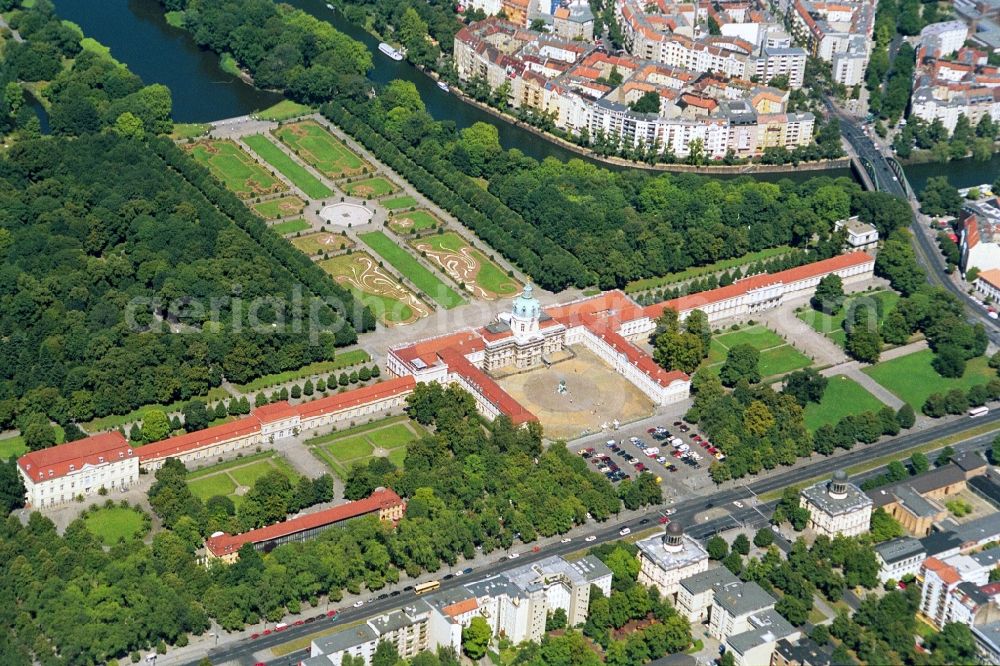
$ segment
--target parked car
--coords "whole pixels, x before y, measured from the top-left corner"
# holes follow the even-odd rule
[[[630,534],[631,532],[630,528],[627,527],[620,530],[619,533],[620,536],[626,536]]]
[[[661,516],[658,522],[661,524],[666,524],[670,522],[670,519],[666,516]]]
[[[591,542],[595,541],[597,537],[593,535],[592,535],[585,538],[585,542]]]
[[[511,560],[518,558],[521,555],[517,552],[515,551],[510,553],[507,557]]]
[[[363,606],[365,602],[362,600],[357,600],[353,605],[354,608],[359,608]]]
[[[570,543],[572,540],[573,539],[566,537],[568,538],[565,538],[561,539],[560,543],[564,544],[566,543]]]

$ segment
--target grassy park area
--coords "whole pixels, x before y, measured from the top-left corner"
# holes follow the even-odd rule
[[[243,141],[256,153],[312,199],[322,199],[332,196],[332,191],[304,168],[290,157],[280,148],[264,136],[257,134],[243,137]]]
[[[762,378],[775,377],[811,365],[812,361],[794,347],[786,342],[780,335],[761,325],[757,325],[717,335],[713,337],[704,369],[710,373],[717,374],[725,359],[729,349],[739,344],[747,344],[760,351],[760,370]]]
[[[431,313],[431,308],[415,294],[381,266],[366,252],[353,252],[317,262],[331,277],[351,291],[354,296],[371,309],[375,317],[387,325],[408,324]]]
[[[306,114],[312,111],[311,107],[288,100],[283,100],[266,109],[252,114],[257,118],[267,121],[272,121],[277,122],[286,120]]]
[[[284,218],[301,214],[305,207],[305,202],[297,196],[291,195],[281,197],[260,202],[252,206],[254,211],[266,219],[270,220]]]
[[[518,282],[507,274],[498,266],[456,233],[448,232],[426,236],[412,241],[409,244],[434,264],[443,268],[445,272],[458,282],[465,285],[478,297],[489,300],[516,294],[519,288]]]
[[[238,492],[238,488],[250,489],[258,478],[276,469],[290,479],[295,478],[295,473],[285,459],[273,452],[265,452],[259,454],[233,460],[204,468],[190,473],[187,478],[187,483],[193,495],[204,501],[216,495],[228,496],[238,507],[246,490]]]
[[[104,507],[89,511],[84,520],[87,530],[99,538],[106,546],[113,546],[123,539],[127,540],[136,536],[144,536],[147,530],[146,522],[143,514],[135,509],[118,506]]]
[[[433,229],[441,224],[440,220],[428,211],[424,210],[416,210],[414,211],[395,214],[389,219],[388,226],[397,233],[404,234],[418,233],[428,229]]]
[[[315,438],[307,441],[316,456],[322,460],[342,479],[346,479],[348,471],[354,464],[366,462],[375,455],[385,455],[396,467],[401,467],[405,458],[407,445],[428,434],[421,426],[405,416],[396,416]]]
[[[241,198],[248,198],[287,190],[287,185],[265,169],[235,143],[227,140],[207,140],[197,142],[185,147],[196,160],[208,168],[228,189]]]
[[[380,256],[414,284],[421,291],[446,308],[451,308],[464,303],[462,297],[421,264],[405,250],[396,244],[381,231],[362,233],[359,237]]]
[[[273,134],[290,148],[300,158],[331,179],[335,179],[362,173],[369,165],[323,127],[314,121],[307,120],[282,126],[273,130]]]
[[[343,184],[342,189],[349,195],[360,197],[380,197],[394,192],[397,188],[392,182],[385,178],[381,177],[371,178]]]
[[[988,358],[980,357],[968,361],[964,375],[960,378],[943,378],[932,368],[933,351],[923,350],[880,363],[862,370],[898,397],[908,403],[918,412],[928,397],[934,393],[944,393],[954,388],[966,390],[977,384],[985,384],[996,376],[996,372],[988,366]]]
[[[295,219],[284,221],[270,226],[270,228],[280,235],[284,235],[306,230],[311,228],[310,224],[303,219]]]
[[[318,232],[290,239],[293,245],[302,252],[309,256],[313,256],[325,253],[334,253],[348,248],[352,248],[356,245],[350,238],[329,232]]]
[[[379,202],[383,207],[389,210],[399,210],[416,206],[418,203],[414,197],[410,196],[403,196],[386,200]]]
[[[858,414],[868,411],[878,411],[885,405],[855,381],[842,375],[836,375],[829,378],[827,388],[820,403],[809,403],[804,410],[804,419],[806,427],[812,432],[821,426],[827,424],[834,425],[845,416]]]
[[[878,300],[881,304],[882,315],[878,320],[880,325],[886,314],[893,310],[900,297],[896,292],[888,291],[882,291],[854,295],[846,299],[845,304],[836,315],[828,315],[810,308],[806,308],[797,314],[798,318],[819,333],[826,336],[838,345],[844,347],[846,343],[846,333],[843,326],[845,317],[854,303],[869,303],[875,308],[873,301]]]
[[[199,137],[209,132],[211,125],[202,123],[174,123],[170,138],[176,141],[181,140],[195,138]]]

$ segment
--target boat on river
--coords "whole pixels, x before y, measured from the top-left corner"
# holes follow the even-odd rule
[[[440,80],[436,82],[437,87],[443,91],[447,93],[450,89],[449,85],[445,82]]]
[[[378,46],[378,50],[395,61],[402,61],[404,57],[404,53],[401,51],[396,49],[387,43],[381,42]]]

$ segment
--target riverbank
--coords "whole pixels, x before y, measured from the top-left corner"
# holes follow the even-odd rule
[[[449,92],[463,102],[500,119],[521,130],[537,136],[590,160],[618,167],[639,168],[650,171],[694,173],[710,176],[714,174],[736,175],[758,173],[776,173],[850,168],[850,159],[847,157],[830,160],[771,165],[757,163],[726,165],[652,164],[617,157],[600,155],[589,149],[545,131],[467,95],[454,87]],[[435,74],[418,67],[414,68],[436,82],[439,78]]]

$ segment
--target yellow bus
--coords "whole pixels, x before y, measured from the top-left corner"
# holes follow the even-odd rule
[[[436,581],[430,581],[418,584],[414,588],[414,592],[418,595],[436,590],[440,588],[440,581],[434,580]]]

